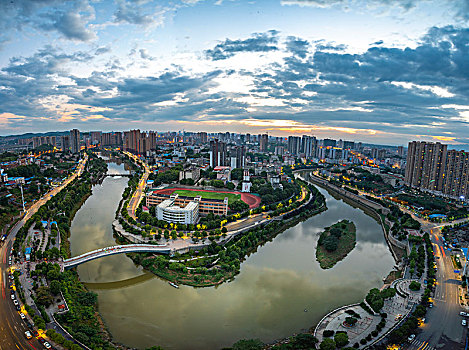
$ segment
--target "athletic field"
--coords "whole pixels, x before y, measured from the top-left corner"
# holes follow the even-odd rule
[[[210,199],[219,199],[223,200],[227,196],[229,203],[240,199],[249,205],[250,209],[256,208],[260,205],[261,201],[259,196],[251,193],[233,192],[224,191],[224,190],[215,191],[194,189],[194,190],[178,187],[172,187],[153,191],[156,193],[170,195],[173,193],[176,193],[182,196],[190,197],[194,197],[199,195],[203,198]]]
[[[202,198],[211,199],[215,199],[224,200],[225,197],[228,197],[228,200],[229,204],[237,200],[241,200],[241,196],[240,194],[230,193],[225,193],[213,192],[203,191],[181,190],[176,190],[172,193],[178,194],[181,196],[192,197],[201,196]]]

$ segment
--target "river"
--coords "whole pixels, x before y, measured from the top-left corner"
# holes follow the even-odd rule
[[[79,277],[89,288],[98,294],[99,310],[115,341],[131,347],[142,348],[159,345],[166,349],[218,349],[232,344],[239,339],[256,338],[268,342],[297,333],[314,325],[330,310],[342,305],[361,301],[370,288],[382,286],[382,280],[393,267],[394,262],[378,223],[359,209],[331,196],[326,190],[320,189],[326,198],[328,210],[305,221],[287,230],[263,246],[242,263],[240,273],[232,282],[209,288],[194,288],[185,286],[175,289],[166,282],[144,271],[124,255],[114,255],[78,266]],[[95,249],[115,244],[111,226],[117,206],[128,179],[124,178],[107,177],[101,185],[94,186],[92,194],[77,213],[72,223],[70,242],[73,256]],[[357,245],[349,255],[332,269],[322,270],[315,258],[315,249],[319,233],[326,227],[342,219],[352,220],[357,226]],[[108,171],[112,173],[124,173],[124,166],[110,163]]]

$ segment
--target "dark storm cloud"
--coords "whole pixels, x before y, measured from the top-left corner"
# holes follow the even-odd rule
[[[207,57],[213,60],[222,60],[231,57],[240,52],[266,52],[278,50],[278,32],[274,30],[263,33],[256,33],[251,37],[247,39],[242,39],[234,40],[228,39],[218,44],[212,49],[204,51]]]

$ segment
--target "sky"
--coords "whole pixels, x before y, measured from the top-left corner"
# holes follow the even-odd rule
[[[0,135],[80,129],[109,131],[134,129],[163,131],[174,130],[219,132],[266,133],[273,136],[311,135],[380,144],[405,145],[411,140],[439,141],[462,148],[469,144],[469,0],[173,0],[169,1],[131,0],[5,0],[0,2]]]

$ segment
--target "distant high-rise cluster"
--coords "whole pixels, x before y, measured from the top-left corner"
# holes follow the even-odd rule
[[[138,129],[136,130],[124,131],[124,150],[132,153],[139,154],[144,154],[148,151],[152,150],[156,148],[156,132],[151,131],[147,133],[143,132],[143,133]]]
[[[122,140],[122,133],[120,132],[109,132],[107,133],[102,133],[101,136],[101,142],[100,142],[102,146],[121,146],[123,141]]]
[[[47,145],[56,146],[56,136],[37,136],[39,137],[34,137],[32,138],[33,144],[33,148],[36,148],[42,145]]]
[[[439,192],[452,198],[458,198],[465,199],[469,198],[469,153],[464,151],[448,150],[446,144],[414,141],[409,143],[405,176],[405,183],[409,186],[423,190]]]

